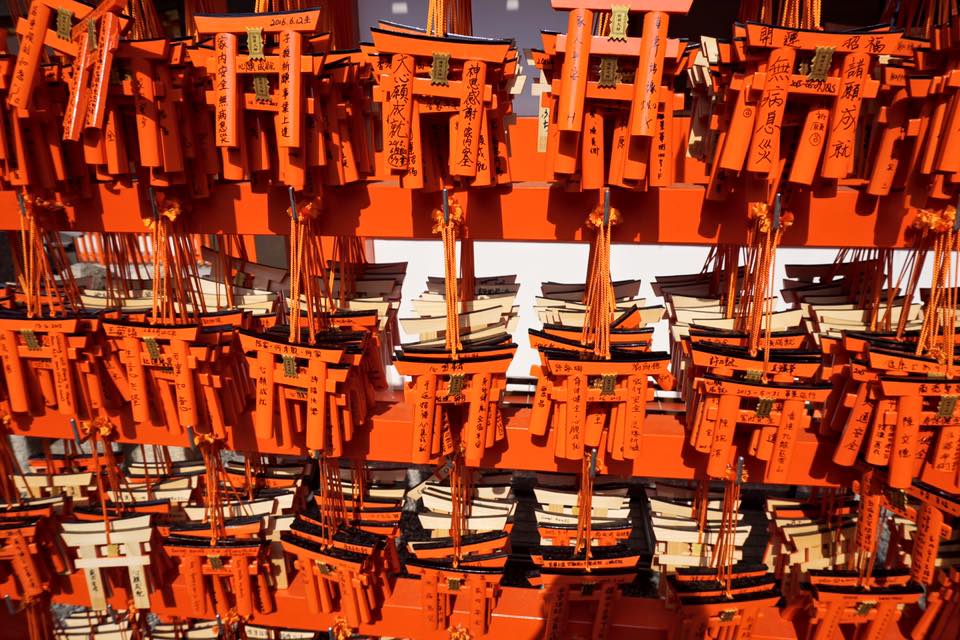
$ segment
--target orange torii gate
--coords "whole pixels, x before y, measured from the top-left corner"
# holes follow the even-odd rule
[[[95,8],[73,0],[37,0],[31,4],[28,15],[17,23],[17,32],[22,38],[8,95],[9,105],[21,110],[30,110],[34,86],[39,79],[39,70],[44,45],[73,60],[69,96],[63,123],[63,139],[77,141],[85,127],[99,130],[103,127],[108,83],[114,53],[119,44],[120,34],[129,22],[129,18],[120,14],[126,6],[126,0],[105,0]],[[52,17],[54,21],[54,30],[50,29]]]
[[[667,39],[669,13],[687,13],[692,3],[688,0],[552,0],[552,8],[569,11],[567,34],[543,33],[544,53],[539,56],[538,67],[552,72],[551,92],[543,95],[541,108],[549,112],[541,122],[541,136],[548,128],[546,150],[555,175],[579,174],[582,189],[598,189],[609,183],[621,186],[670,184],[672,177],[667,149],[672,145],[672,115],[678,105],[672,89],[663,83],[677,71],[683,51],[678,40]],[[613,111],[613,135],[609,154],[604,153],[604,115]],[[641,37],[628,36],[630,17],[635,12],[644,12]],[[594,35],[594,22],[609,11],[609,34]],[[604,177],[604,159],[609,155],[609,173]],[[593,71],[594,64],[599,64],[599,74]],[[620,70],[620,62],[627,64]]]
[[[319,108],[318,96],[309,101],[306,90],[308,78],[320,74],[330,43],[330,34],[318,33],[321,9],[299,11],[235,15],[194,15],[198,35],[213,35],[213,48],[197,47],[191,51],[192,58],[206,70],[212,81],[212,92],[208,92],[207,102],[214,106],[215,118],[214,143],[221,151],[224,179],[242,180],[259,171],[270,170],[269,151],[264,148],[267,139],[258,121],[251,130],[245,121],[244,112],[272,112],[278,155],[277,177],[283,183],[300,191],[307,185],[307,137],[322,135],[322,131],[309,131],[304,125],[306,112]],[[247,77],[251,78],[252,93],[239,84]],[[245,35],[246,53],[240,51],[239,37]]]

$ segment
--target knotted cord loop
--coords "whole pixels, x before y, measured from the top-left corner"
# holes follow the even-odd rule
[[[219,620],[222,634],[221,637],[225,640],[238,640],[241,638],[246,638],[246,633],[241,630],[240,634],[237,632],[241,625],[246,622],[245,618],[239,614],[236,608],[232,608],[220,616]]]
[[[761,346],[761,332],[763,336],[764,356],[764,376],[768,367],[769,348],[775,291],[774,270],[776,251],[782,238],[783,231],[793,223],[793,214],[784,212],[777,219],[776,210],[772,211],[766,202],[753,202],[748,209],[749,227],[747,245],[747,262],[738,309],[738,329],[746,332],[749,338],[749,352],[755,356]]]
[[[724,494],[722,504],[722,511],[721,522],[711,563],[716,568],[718,581],[723,585],[725,592],[729,595],[733,579],[733,570],[736,548],[736,538],[742,483],[746,482],[747,478],[746,472],[742,467],[742,458],[737,461],[736,468],[728,467],[727,476],[724,480]]]
[[[145,632],[149,632],[149,622],[146,615],[137,608],[133,600],[129,600],[127,608],[125,612],[127,620],[131,630],[131,640],[145,637]]]
[[[462,348],[460,337],[458,281],[456,250],[456,241],[457,231],[464,222],[465,217],[463,209],[454,197],[450,196],[447,200],[445,208],[433,209],[433,232],[441,236],[444,252],[444,264],[446,316],[447,324],[445,345],[453,360],[459,359],[458,353]]]
[[[201,453],[205,468],[205,485],[206,489],[205,504],[206,518],[210,524],[211,532],[211,546],[215,546],[218,540],[226,535],[221,482],[220,480],[223,475],[223,467],[220,452],[223,445],[223,438],[211,433],[195,433],[194,438],[194,443]]]
[[[311,342],[314,341],[316,331],[314,310],[318,310],[314,298],[323,297],[323,302],[319,306],[329,310],[333,310],[333,303],[329,288],[322,277],[317,278],[325,266],[322,251],[318,246],[315,227],[317,219],[322,210],[322,201],[316,198],[300,203],[296,202],[295,195],[291,189],[290,198],[291,204],[287,211],[291,217],[290,236],[290,265],[289,269],[290,283],[290,299],[288,323],[289,327],[289,342],[294,343],[301,341],[302,316],[301,309],[303,304],[301,290],[307,296],[308,327]],[[315,290],[317,283],[322,290],[318,296]],[[304,279],[305,268],[308,275]]]
[[[112,439],[115,433],[115,428],[108,418],[101,416],[96,416],[93,420],[81,421],[77,429],[82,441],[89,441],[95,471],[95,475],[102,513],[107,544],[110,544],[110,513],[107,505],[108,493],[103,483],[103,470],[106,470],[107,480],[115,501],[122,511],[123,505],[123,495],[121,491],[121,479],[119,471],[119,466],[113,454]],[[101,463],[99,447],[101,441],[103,445],[105,462]]]
[[[347,620],[344,616],[337,616],[334,620],[329,630],[330,637],[336,640],[348,640],[353,635],[353,631]]]
[[[449,640],[471,640],[472,637],[467,629],[461,625],[448,627],[447,631],[449,635]]]
[[[590,259],[584,297],[586,308],[584,322],[581,335],[581,343],[586,346],[591,345],[597,358],[610,359],[610,326],[616,306],[616,301],[610,274],[611,231],[613,226],[621,222],[621,213],[609,205],[609,192],[605,192],[602,203],[587,216],[586,225],[594,230],[595,234],[591,244]]]
[[[933,253],[933,264],[930,294],[916,349],[917,355],[929,354],[946,366],[947,377],[952,377],[955,363],[955,354],[958,296],[957,291],[960,262],[955,255],[960,247],[960,235],[956,229],[957,209],[951,205],[941,210],[920,210],[913,226],[920,231],[919,251],[927,251],[932,243]]]
[[[953,205],[949,205],[941,210],[922,209],[918,210],[916,218],[912,224],[914,228],[919,230],[924,233],[941,233],[952,231],[956,221],[957,210]]]
[[[161,192],[155,193],[156,211],[156,217],[149,217],[143,219],[144,226],[149,230],[154,230],[157,224],[160,219],[165,219],[171,222],[176,221],[182,213],[183,209],[179,200],[175,198],[167,196]]]
[[[49,315],[66,314],[68,307],[73,310],[83,309],[79,288],[74,279],[72,269],[58,232],[45,232],[44,227],[57,225],[45,224],[49,215],[64,211],[64,205],[58,201],[44,199],[24,192],[18,195],[20,210],[20,257],[14,251],[11,255],[20,286],[24,294],[27,317],[32,318],[43,314],[45,304]]]
[[[152,233],[153,255],[153,295],[151,320],[156,323],[188,323],[193,315],[207,312],[201,285],[197,259],[198,253],[191,235],[178,230],[175,226],[184,210],[179,200],[151,190],[151,204],[154,216],[143,220],[144,226]]]
[[[585,567],[586,572],[591,572],[590,562],[592,554],[592,506],[594,470],[596,450],[585,451],[582,460],[580,479],[580,486],[577,499],[577,535],[575,547],[575,554],[584,553]]]

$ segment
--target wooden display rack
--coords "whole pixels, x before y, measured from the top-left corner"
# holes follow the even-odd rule
[[[595,204],[596,194],[568,192],[547,182],[544,153],[536,152],[537,118],[518,118],[509,128],[513,184],[472,190],[457,194],[467,215],[470,237],[475,240],[567,242],[587,240],[583,217]],[[722,202],[706,201],[706,185],[678,184],[638,192],[611,190],[611,205],[621,211],[623,221],[613,232],[614,243],[712,245],[719,243],[740,244],[746,242],[746,195],[735,191]],[[839,187],[795,197],[792,205],[796,222],[783,234],[783,247],[880,247],[903,248],[909,245],[908,228],[917,211],[906,205],[907,197],[903,192],[882,198],[866,198],[853,188]],[[431,212],[436,206],[436,195],[405,190],[393,179],[334,187],[329,200],[337,202],[335,214],[319,216],[321,234],[393,239],[433,239]],[[193,233],[229,233],[243,235],[285,235],[289,233],[289,197],[285,188],[261,189],[247,182],[214,185],[207,199],[195,201],[190,215],[183,217],[184,230]],[[92,198],[68,204],[66,230],[140,233],[151,210],[146,187],[99,184]],[[0,190],[0,210],[16,211],[16,192]],[[0,230],[19,230],[17,216],[0,216]],[[377,153],[378,178],[385,178],[383,153]]]
[[[84,147],[83,180],[59,167],[39,178],[28,170],[27,154],[20,153],[23,165],[0,172],[0,231],[23,232],[24,220],[32,220],[42,191],[64,200],[62,216],[41,230],[144,234],[145,222],[156,225],[153,247],[162,247],[154,186],[172,199],[191,190],[164,233],[436,240],[435,222],[448,224],[447,190],[454,191],[463,213],[460,241],[578,242],[592,240],[585,214],[594,210],[598,191],[612,187],[602,212],[608,234],[590,252],[607,266],[597,279],[613,296],[609,281],[609,243],[753,247],[754,206],[775,201],[775,230],[781,227],[781,195],[792,221],[772,244],[779,247],[846,247],[851,249],[917,249],[916,219],[922,215],[916,187],[896,185],[896,170],[876,166],[869,180],[853,176],[847,153],[831,158],[823,150],[856,145],[856,127],[830,133],[810,148],[803,163],[792,165],[789,178],[779,175],[789,144],[715,128],[733,148],[725,162],[709,163],[688,153],[691,117],[677,114],[687,105],[685,93],[675,93],[674,77],[686,71],[696,48],[667,37],[667,14],[687,13],[692,0],[552,0],[553,9],[569,11],[568,33],[544,35],[545,52],[536,52],[538,64],[556,55],[563,68],[551,68],[550,94],[541,103],[554,109],[553,119],[515,117],[503,79],[514,77],[518,61],[513,42],[488,40],[482,48],[474,35],[425,35],[406,27],[383,24],[373,29],[373,45],[333,52],[333,35],[319,32],[322,8],[290,13],[195,16],[198,37],[187,46],[187,40],[119,40],[131,19],[123,13],[125,0],[102,0],[95,8],[77,0],[35,0],[16,32],[23,37],[16,61],[0,47],[0,94],[18,127],[32,127],[29,144],[57,135],[39,131],[60,105],[37,110],[38,94],[45,101],[66,101],[63,118],[64,149]],[[693,348],[690,365],[713,369],[697,389],[724,410],[723,450],[696,444],[688,418],[696,414],[696,401],[668,399],[648,379],[680,375],[676,360],[670,369],[670,354],[651,354],[647,359],[581,358],[582,353],[545,351],[544,366],[587,372],[566,385],[576,396],[578,420],[588,418],[587,402],[618,404],[625,411],[631,399],[629,433],[620,427],[620,449],[597,461],[596,449],[603,450],[599,427],[581,441],[546,427],[547,417],[530,406],[535,397],[508,391],[506,373],[515,345],[505,346],[495,363],[480,358],[458,360],[453,286],[446,293],[454,365],[438,358],[400,353],[394,358],[401,375],[421,376],[408,391],[383,389],[379,353],[376,367],[380,377],[349,379],[364,397],[362,416],[343,418],[344,431],[353,430],[331,446],[326,440],[326,415],[332,406],[336,428],[342,428],[337,406],[351,405],[335,394],[361,358],[345,347],[306,346],[299,331],[291,331],[290,342],[244,329],[237,340],[259,386],[261,407],[240,404],[213,434],[193,430],[205,422],[201,407],[206,395],[217,396],[214,384],[195,384],[195,373],[187,366],[203,330],[200,323],[169,325],[124,320],[102,322],[104,336],[126,340],[124,361],[134,391],[121,403],[98,402],[99,418],[113,443],[201,448],[206,466],[204,508],[223,508],[220,492],[220,446],[234,453],[315,456],[321,490],[340,488],[340,463],[392,463],[450,474],[452,547],[456,554],[451,569],[419,559],[406,561],[404,574],[395,564],[389,570],[367,563],[363,552],[333,553],[347,515],[334,522],[331,505],[343,496],[316,498],[325,518],[309,525],[315,533],[291,535],[289,521],[281,528],[278,517],[300,518],[293,507],[276,507],[270,537],[219,538],[212,523],[210,538],[162,532],[155,525],[171,505],[123,504],[113,487],[111,509],[127,509],[131,526],[123,528],[123,518],[86,521],[69,512],[61,523],[51,506],[48,516],[76,552],[73,571],[38,575],[21,561],[35,532],[25,529],[0,537],[9,539],[3,560],[24,575],[0,573],[0,593],[42,594],[58,604],[128,611],[132,604],[163,619],[242,619],[246,624],[331,632],[346,621],[353,632],[410,638],[489,638],[593,637],[594,639],[733,638],[733,614],[750,640],[801,640],[807,622],[793,615],[828,618],[830,635],[839,624],[866,623],[857,606],[835,583],[820,582],[807,603],[816,616],[779,603],[781,577],[760,569],[742,593],[765,592],[749,605],[733,606],[728,583],[725,600],[713,601],[710,589],[697,592],[699,601],[622,594],[618,589],[637,576],[639,549],[634,556],[614,556],[609,565],[591,565],[590,508],[594,475],[700,481],[692,508],[677,502],[681,520],[709,504],[710,480],[722,479],[727,485],[723,514],[734,514],[740,508],[739,488],[748,476],[753,482],[824,489],[824,495],[856,486],[862,497],[880,504],[880,493],[856,485],[864,470],[856,460],[836,460],[837,434],[825,430],[817,413],[832,389],[824,384],[799,387],[825,368],[816,349],[808,361],[810,372],[766,379],[768,363],[778,360],[755,352],[720,372],[697,355],[713,353],[702,344]],[[882,64],[879,53],[896,50],[904,67],[914,72],[913,45],[902,43],[901,30],[874,30],[877,41],[883,41],[883,51],[860,52],[846,41],[846,34],[748,23],[734,27],[734,40],[727,48],[755,66],[733,75],[727,99],[741,106],[756,99],[759,105],[740,133],[756,132],[754,122],[769,121],[778,131],[790,114],[785,96],[816,98],[803,130],[843,111],[859,110],[862,99],[880,103],[888,89],[901,86],[888,77],[890,66],[871,78],[853,71]],[[461,516],[469,481],[462,481],[461,462],[473,469],[579,474],[576,526],[528,553],[543,575],[531,577],[529,586],[501,583],[503,563],[465,579],[473,560],[461,564],[461,531],[477,513]],[[96,377],[95,367],[79,356],[94,358],[94,348],[80,345],[88,336],[67,319],[65,329],[40,319],[19,327],[20,316],[2,322],[7,378],[26,364],[68,382],[45,402],[29,402],[23,389],[8,394],[10,415],[4,417],[4,434],[80,441],[76,422],[82,413],[70,371]],[[956,504],[939,505],[933,490],[960,493],[960,473],[914,461],[923,419],[931,418],[933,401],[949,400],[938,426],[955,429],[960,419],[952,417],[959,391],[957,378],[941,382],[944,386],[926,392],[927,379],[881,380],[886,406],[895,407],[908,422],[889,427],[905,439],[900,463],[891,463],[885,486],[901,490],[921,506],[913,510],[899,507],[887,494],[883,507],[924,524],[921,536],[913,538],[933,549],[953,532],[943,516],[960,517]],[[186,104],[194,92],[207,101],[201,105],[216,134],[207,151],[221,170],[196,171],[179,153],[166,153],[157,100]],[[910,577],[909,600],[898,591],[882,602],[877,614],[889,618],[900,602],[905,624],[889,624],[870,640],[903,640],[922,611],[914,606],[923,586],[943,587],[937,597],[953,597],[957,574],[935,574],[935,552],[916,563],[914,570],[895,569]],[[475,401],[470,442],[456,453],[440,449],[432,414],[422,411],[415,401],[437,392],[443,404],[465,405]],[[463,161],[448,169],[424,176],[424,150],[430,135],[419,119],[444,114],[456,114],[449,133]],[[601,98],[623,110],[611,140],[626,143],[613,166],[585,155],[587,132],[599,128],[603,139]],[[351,126],[364,127],[382,117],[381,150],[357,141],[358,152],[317,147],[321,140],[313,137],[325,121],[337,138]],[[144,376],[141,342],[151,351],[149,375],[178,390],[167,421],[171,426],[152,421],[142,386]],[[266,154],[256,162],[247,155],[256,153],[246,130],[248,123],[273,120],[272,138],[261,137],[265,145],[276,142],[277,178],[267,179]],[[120,104],[129,109],[139,129],[136,147],[139,159],[119,155],[115,135]],[[305,402],[304,435],[286,426],[276,438],[275,404]],[[392,563],[399,529],[400,499],[381,514],[388,535],[378,536]],[[817,58],[830,83],[810,87],[792,70],[804,55]],[[896,130],[909,128],[893,108],[884,109],[880,122],[889,125],[881,148],[893,148]],[[322,251],[314,263],[307,261],[308,281],[325,278],[328,267],[349,260],[342,255],[329,262]],[[300,273],[291,260],[291,324],[300,320]],[[297,192],[316,196],[316,219],[297,219]],[[632,522],[605,535],[598,528],[595,537],[615,544],[636,530]],[[391,113],[368,111],[369,102],[379,102],[382,110],[392,101],[404,126],[390,129]],[[191,82],[159,77],[175,66],[193,64]],[[576,546],[575,559],[544,558],[543,548]],[[498,561],[507,556],[503,549],[515,521],[495,531]],[[160,551],[175,559],[180,571],[161,580]],[[282,586],[273,584],[271,561],[297,556],[282,568]],[[594,62],[616,76],[611,84],[588,77]],[[352,492],[364,487],[370,469],[350,471]],[[710,570],[719,585],[721,574],[731,571],[734,560],[717,560]],[[130,69],[136,80],[110,80],[111,64]],[[592,20],[610,10],[604,19],[625,21],[608,34]],[[740,294],[736,262],[731,271],[727,302]],[[59,64],[45,70],[40,50],[51,47]],[[248,315],[236,311],[235,323],[221,327],[230,338]],[[377,597],[370,597],[366,580],[380,580],[388,573],[389,585],[377,585]],[[617,56],[634,72],[628,81],[616,75]],[[946,182],[930,198],[956,202]],[[306,476],[299,478],[298,509],[310,491]],[[456,258],[446,254],[448,284],[456,279]],[[472,261],[461,258],[462,281],[473,280]],[[445,218],[436,218],[437,191],[443,190]],[[344,162],[349,169],[326,165],[340,162],[336,154],[363,154]],[[246,480],[266,463],[246,461]],[[597,311],[584,286],[584,314]],[[221,268],[229,273],[230,256],[221,244]],[[744,460],[734,454],[751,446],[760,451]],[[777,187],[782,179],[797,188],[784,196]],[[960,124],[960,96],[953,95],[954,118]],[[333,294],[325,300],[324,313],[333,316]],[[117,542],[100,543],[101,536],[112,529]],[[630,11],[636,19],[629,37],[625,26]],[[42,289],[21,283],[29,298]],[[884,467],[888,460],[865,458],[867,464]],[[619,212],[615,230],[609,216],[611,207]],[[102,486],[101,515],[109,512]],[[111,139],[114,156],[107,157],[105,140]],[[753,400],[768,402],[763,416]],[[356,505],[369,497],[361,493],[352,494]],[[943,88],[955,88],[957,71]],[[601,386],[589,386],[588,377],[600,378]],[[104,468],[88,469],[99,481]],[[375,351],[380,343],[354,345]],[[210,91],[194,81],[212,80]],[[581,526],[586,529],[586,550],[582,549]],[[778,432],[776,439],[760,439],[761,434]],[[840,576],[851,584],[864,576]],[[236,512],[249,500],[230,503]],[[207,380],[220,370],[203,369]],[[340,295],[347,284],[340,269]],[[497,159],[510,168],[496,172]],[[63,472],[58,486],[70,486]],[[771,144],[772,158],[760,157]],[[456,234],[442,236],[452,246]],[[694,522],[703,537],[704,521]],[[474,128],[488,133],[473,138]]]
[[[422,611],[419,580],[399,577],[376,622],[359,626],[358,633],[441,640],[448,640],[450,634],[445,630],[435,630],[426,619]],[[543,636],[547,614],[544,604],[547,595],[539,588],[503,587],[491,619],[488,636],[532,640]],[[622,597],[610,615],[608,640],[627,640],[650,637],[665,637],[678,621],[678,614],[667,609],[663,600],[652,598]],[[298,574],[287,589],[277,592],[275,612],[267,614],[256,612],[251,619],[252,624],[327,631],[340,613],[313,613],[309,608],[303,582]],[[191,616],[193,612],[188,586],[181,576],[175,580],[171,589],[172,601],[165,601],[160,593],[152,593],[153,612],[160,616]],[[776,610],[766,610],[761,613],[755,627],[753,640],[795,640],[797,636],[792,623],[780,617]],[[75,573],[57,585],[54,603],[87,607],[90,603],[82,575]],[[578,612],[574,608],[567,621],[567,630],[571,638],[581,633],[588,637],[594,622],[588,616]],[[118,611],[126,608],[126,593],[116,592],[108,602]],[[451,626],[467,623],[468,613],[461,607],[456,607],[451,619]],[[901,640],[902,635],[890,635],[888,640]]]
[[[657,401],[649,403],[637,459],[610,462],[607,472],[613,475],[654,477],[681,480],[691,480],[705,477],[702,457],[687,444],[684,428],[684,417],[677,404]],[[344,457],[375,462],[390,462],[415,465],[420,463],[413,452],[413,406],[402,401],[398,391],[381,393],[368,430],[362,431],[344,447]],[[556,459],[554,433],[533,439],[528,430],[530,408],[504,408],[505,439],[485,453],[478,466],[482,468],[513,469],[552,472],[576,472],[581,464],[577,461]],[[847,486],[858,474],[852,469],[838,468],[828,464],[834,441],[809,429],[797,434],[790,462],[781,484],[830,487]],[[133,443],[147,441],[162,445],[188,447],[187,435],[146,423],[135,426],[128,411],[119,415],[116,443]],[[73,438],[71,426],[55,411],[38,415],[16,415],[10,427],[13,434],[27,436],[42,433],[48,437]],[[258,448],[252,414],[246,413],[229,433],[227,443],[231,449],[252,452],[302,455],[306,451],[300,446],[286,446],[268,450]],[[747,460],[747,470],[755,477],[763,477],[764,461]]]

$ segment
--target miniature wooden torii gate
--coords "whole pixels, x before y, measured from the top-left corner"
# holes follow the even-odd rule
[[[736,92],[735,104],[730,110],[723,143],[718,146],[708,192],[711,199],[724,197],[723,171],[737,172],[744,170],[764,179],[767,193],[759,200],[772,202],[781,180],[809,186],[816,176],[832,180],[846,179],[854,169],[855,146],[862,99],[876,96],[880,85],[871,75],[871,63],[880,56],[897,54],[901,35],[899,31],[831,32],[796,29],[756,23],[735,26],[737,52],[742,60],[754,60],[752,73],[734,76],[730,87]],[[790,96],[813,98],[813,102],[807,112],[788,174],[783,174],[788,160],[781,152],[781,130]],[[796,74],[800,54],[811,55],[810,61],[803,63]],[[756,57],[762,52],[769,52],[765,62]],[[834,54],[842,54],[840,65],[834,63]]]
[[[669,14],[689,12],[692,0],[551,0],[553,9],[569,10],[567,33],[559,35],[543,34],[546,54],[563,54],[561,69],[555,69],[550,96],[543,97],[553,105],[546,151],[556,174],[574,174],[579,169],[582,188],[595,189],[608,184],[627,186],[642,183],[654,185],[667,184],[672,174],[663,167],[656,171],[648,170],[655,161],[668,165],[667,154],[660,155],[653,143],[655,138],[668,147],[672,143],[665,128],[677,106],[672,91],[662,86],[667,57],[678,58],[679,42],[667,38]],[[608,178],[604,180],[604,126],[602,105],[610,101],[627,103],[627,115],[615,121]],[[630,13],[644,12],[641,38],[628,35]],[[609,34],[594,35],[594,21],[603,12],[609,12]],[[631,83],[625,80],[618,68],[618,59],[632,60],[635,70]],[[592,70],[599,57],[599,75],[595,77]]]
[[[249,145],[243,114],[247,110],[273,112],[279,164],[277,175],[281,182],[298,190],[306,186],[306,145],[308,132],[304,126],[304,114],[309,111],[305,80],[307,76],[317,76],[323,68],[331,36],[319,33],[321,9],[298,11],[237,15],[194,15],[198,35],[213,35],[213,50],[198,48],[191,54],[205,67],[213,82],[213,91],[207,102],[214,106],[215,116],[214,142],[221,152],[224,179],[243,180],[256,170],[269,169],[269,154]],[[252,76],[252,94],[237,83],[246,76]],[[238,34],[246,35],[246,53],[239,53]],[[319,108],[318,96],[314,96],[312,108]],[[313,131],[310,135],[321,136],[323,131]]]
[[[29,109],[34,87],[39,78],[39,68],[45,45],[73,59],[69,96],[63,124],[63,139],[76,141],[85,127],[100,130],[103,126],[109,77],[113,56],[118,45],[120,34],[129,22],[129,18],[120,14],[127,4],[127,0],[105,0],[95,8],[74,0],[38,0],[32,2],[27,16],[18,22],[17,31],[22,38],[7,101],[19,110]],[[49,28],[55,12],[55,31]]]
[[[435,37],[409,28],[384,23],[372,30],[375,53],[389,59],[389,68],[379,68],[374,99],[381,102],[387,165],[391,171],[400,173],[404,187],[438,190],[445,186],[444,177],[468,180],[475,186],[495,184],[498,178],[495,166],[499,154],[494,143],[501,135],[490,135],[496,124],[489,115],[498,108],[495,80],[503,74],[512,47],[509,41],[457,36]],[[429,134],[423,129],[422,116],[430,113],[451,113],[449,155],[445,169],[441,165],[442,155],[428,148]],[[429,71],[429,78],[420,75]]]
[[[84,572],[92,607],[97,610],[107,609],[107,594],[101,570],[113,567],[127,567],[130,583],[129,594],[137,608],[150,609],[149,584],[145,567],[151,563],[151,542],[156,532],[149,513],[135,516],[108,520],[62,522],[62,539],[67,546],[77,549],[78,557],[74,564]]]

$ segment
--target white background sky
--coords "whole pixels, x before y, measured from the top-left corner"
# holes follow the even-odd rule
[[[521,285],[516,302],[520,307],[520,323],[514,339],[520,347],[509,371],[510,376],[529,376],[530,365],[536,363],[536,354],[528,347],[527,330],[541,326],[533,308],[535,297],[540,294],[540,283],[544,281],[569,282],[584,282],[589,249],[586,243],[477,242],[474,247],[476,276],[516,274]],[[643,282],[639,293],[648,299],[647,305],[660,304],[661,300],[653,296],[650,283],[655,276],[695,272],[701,268],[708,251],[707,247],[664,245],[614,245],[611,254],[611,270],[613,280],[640,278]],[[437,241],[375,240],[374,245],[375,262],[408,261],[408,267],[404,287],[400,317],[412,316],[410,301],[424,291],[427,275],[442,276],[443,260],[441,242]],[[784,277],[784,264],[832,262],[837,252],[831,249],[787,249],[778,250],[776,283],[778,290]],[[664,320],[655,330],[654,349],[666,350],[668,343],[667,327]],[[895,261],[896,276],[907,252],[899,251]],[[416,335],[401,335],[404,342],[418,340]],[[925,287],[929,281],[929,268],[922,281]]]

